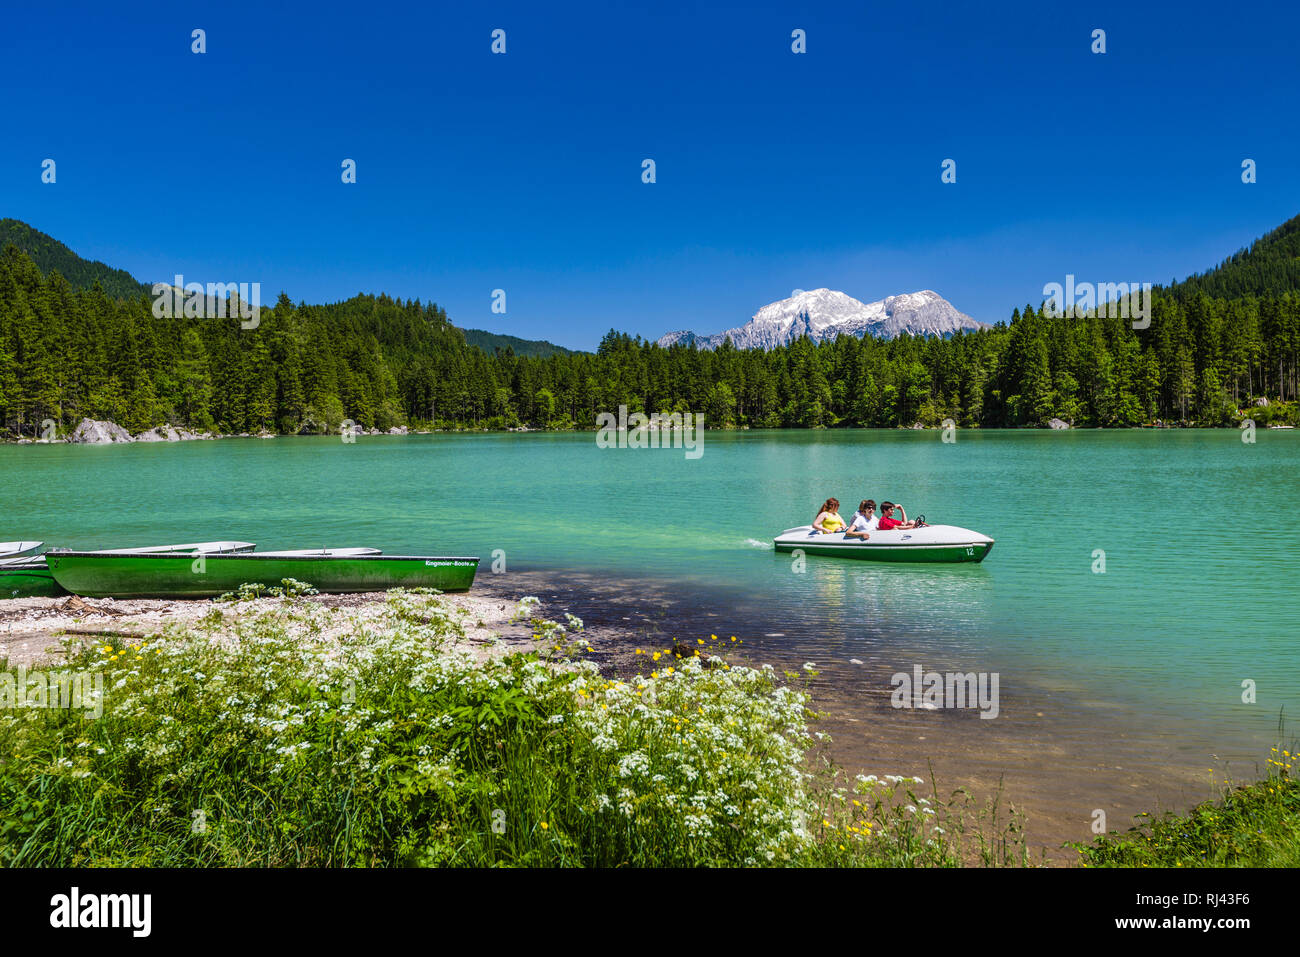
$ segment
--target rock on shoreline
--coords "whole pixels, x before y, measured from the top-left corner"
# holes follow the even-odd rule
[[[169,425],[154,428],[135,437],[134,441],[141,442],[170,442],[209,439],[214,438],[208,433],[198,434],[184,429],[178,430]]]
[[[133,436],[124,428],[109,420],[95,420],[87,417],[82,419],[65,439],[52,441],[65,441],[72,444],[102,445],[107,444],[170,442],[198,440],[210,440],[217,437],[208,432],[198,433],[183,429],[178,429],[169,424],[162,425]],[[26,440],[20,440],[21,445]]]
[[[86,417],[64,438],[34,440],[19,437],[15,444],[47,444],[51,442],[63,442],[92,445],[119,444],[138,442],[148,443],[205,440],[234,437],[278,438],[278,433],[263,431],[256,433],[241,433],[231,436],[207,432],[199,433],[165,424],[133,436],[124,428],[109,420],[96,420]],[[358,428],[356,434],[377,435],[406,435],[413,434],[406,425],[392,427],[385,433],[376,428],[365,430]]]
[[[113,422],[93,420],[88,418],[83,418],[70,435],[68,441],[74,444],[101,444],[128,443],[134,441],[125,429]]]

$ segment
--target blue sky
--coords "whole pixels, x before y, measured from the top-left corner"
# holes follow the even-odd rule
[[[142,280],[261,281],[264,301],[284,289],[294,300],[334,301],[364,290],[439,302],[458,324],[591,349],[610,326],[652,338],[681,327],[708,333],[745,322],[757,308],[798,288],[833,287],[865,300],[931,287],[977,318],[995,322],[1071,272],[1082,281],[1166,281],[1209,266],[1300,211],[1298,5],[1056,3],[624,4],[315,4],[298,13],[272,3],[26,4],[6,10],[0,50],[6,77],[0,157],[0,216],[14,216]],[[506,29],[507,54],[490,53],[492,29]],[[192,29],[206,29],[207,53],[190,53]],[[57,183],[40,183],[42,159],[56,159]],[[357,184],[340,182],[343,159],[357,160]],[[1240,182],[1244,158],[1258,162],[1258,183]],[[793,29],[807,31],[807,54],[791,53]],[[641,183],[642,159],[656,160],[657,183]],[[491,313],[494,288],[506,290],[507,314]],[[941,162],[957,161],[957,183],[941,183]],[[1095,28],[1106,30],[1107,53],[1090,52]]]

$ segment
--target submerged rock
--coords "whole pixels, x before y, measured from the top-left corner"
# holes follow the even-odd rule
[[[83,418],[78,424],[69,437],[67,441],[77,444],[102,444],[129,443],[134,440],[125,429],[113,422]]]

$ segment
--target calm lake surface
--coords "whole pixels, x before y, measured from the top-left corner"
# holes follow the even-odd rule
[[[1110,827],[1125,827],[1134,813],[1201,800],[1217,779],[1253,777],[1277,739],[1279,713],[1300,713],[1300,647],[1296,617],[1300,583],[1300,432],[1260,431],[1253,445],[1231,430],[1190,431],[962,432],[948,445],[934,432],[877,431],[705,433],[702,457],[688,460],[682,450],[597,449],[593,434],[463,435],[256,439],[98,447],[58,446],[0,447],[0,538],[91,548],[216,539],[255,540],[261,549],[371,544],[388,552],[479,554],[481,584],[563,600],[595,624],[603,617],[653,641],[740,636],[745,657],[790,668],[811,660],[822,673],[813,686],[842,762],[871,773],[922,773],[931,761],[943,782],[993,786],[1003,777],[1011,795],[1053,826],[1038,832],[1045,842],[1086,838],[1093,809],[1107,809]],[[973,528],[998,540],[989,558],[980,565],[890,565],[810,556],[802,573],[770,547],[773,534],[810,519],[829,494],[841,499],[846,519],[860,498],[901,500],[911,516]],[[889,704],[890,675],[925,670],[999,673],[1001,709],[996,720],[979,720],[977,712],[895,710]],[[490,570],[496,549],[505,551],[506,573]],[[1255,682],[1256,703],[1241,701],[1246,681]],[[1105,573],[1094,573],[1098,549],[1105,552]]]

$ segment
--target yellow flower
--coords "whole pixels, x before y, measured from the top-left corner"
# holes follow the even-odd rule
[[[594,648],[590,647],[592,646],[587,646],[586,650],[589,652],[594,652]]]
[[[546,830],[549,826],[547,822],[543,821],[539,825],[542,830]]]

